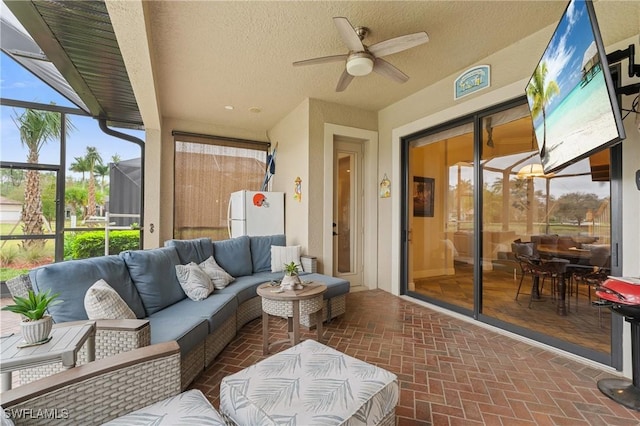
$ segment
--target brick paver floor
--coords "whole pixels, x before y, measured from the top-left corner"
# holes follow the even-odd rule
[[[616,377],[608,371],[511,338],[470,323],[430,309],[380,290],[352,293],[347,296],[347,313],[326,325],[324,343],[347,354],[389,370],[398,376],[401,393],[397,413],[397,425],[640,425],[640,412],[629,410],[606,397],[596,388],[599,378]],[[219,387],[221,379],[263,359],[261,318],[243,326],[236,338],[192,385],[205,393],[215,407],[219,407]],[[271,318],[270,328],[279,334],[272,339],[285,337],[286,323],[285,319]],[[315,338],[314,332],[305,331],[302,338]]]
[[[326,325],[324,343],[347,354],[389,370],[398,376],[401,393],[396,413],[398,426],[409,425],[640,425],[640,412],[630,410],[610,400],[597,389],[597,382],[600,378],[616,376],[608,370],[575,360],[430,309],[380,290],[351,293],[347,297],[347,313]],[[203,391],[215,407],[219,408],[219,387],[221,379],[263,359],[261,319],[256,319],[243,327],[235,338],[206,370],[190,386]],[[285,338],[286,324],[285,319],[271,318],[270,327],[273,339]],[[2,333],[18,328],[13,314],[3,311],[0,315]],[[315,338],[315,331],[302,331],[303,338]],[[3,297],[2,306],[11,300]]]

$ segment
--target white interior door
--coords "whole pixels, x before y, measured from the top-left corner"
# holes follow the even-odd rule
[[[336,141],[334,148],[334,183],[333,242],[334,246],[333,255],[333,275],[350,281],[352,287],[363,286],[363,241],[364,231],[363,208],[363,150],[362,143],[356,142]]]

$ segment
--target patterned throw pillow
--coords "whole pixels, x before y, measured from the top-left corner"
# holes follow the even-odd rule
[[[222,289],[232,282],[235,278],[226,272],[223,268],[218,265],[213,256],[211,256],[207,259],[199,264],[200,268],[207,274],[213,283],[215,289]]]
[[[293,262],[298,266],[298,270],[302,273],[301,258],[300,260],[301,252],[301,245],[293,246],[275,246],[271,245],[271,272],[278,272],[283,271],[284,265]]]
[[[195,263],[192,262],[186,265],[176,265],[176,274],[179,282],[183,290],[189,298],[195,301],[199,301],[205,299],[214,289],[212,281],[206,273]]]
[[[85,309],[87,313],[88,319],[92,320],[105,319],[136,319],[136,315],[113,288],[104,280],[100,279],[88,289],[85,295],[84,302]]]

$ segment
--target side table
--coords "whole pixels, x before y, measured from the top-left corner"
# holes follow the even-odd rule
[[[303,289],[299,290],[288,290],[280,291],[280,287],[273,286],[269,283],[261,284],[257,289],[257,293],[261,296],[263,315],[262,321],[263,327],[263,354],[268,354],[271,346],[289,341],[293,347],[300,342],[300,315],[317,313],[317,319],[316,324],[318,340],[321,340],[323,332],[322,327],[322,311],[324,303],[323,296],[327,289],[326,284],[316,283],[309,283],[304,285]],[[288,322],[288,339],[274,342],[269,345],[269,315],[282,317],[286,317]]]
[[[22,335],[18,334],[0,340],[1,349],[0,354],[0,391],[11,390],[13,371],[49,364],[53,362],[60,361],[65,369],[75,367],[77,354],[85,342],[87,342],[87,353],[88,361],[93,361],[95,357],[95,339],[96,325],[94,321],[89,321],[80,325],[68,326],[61,325],[53,327],[50,342],[40,345],[18,348],[23,342]]]

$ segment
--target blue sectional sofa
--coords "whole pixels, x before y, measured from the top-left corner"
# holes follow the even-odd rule
[[[152,344],[175,340],[180,347],[183,390],[210,363],[235,336],[237,331],[248,322],[261,316],[261,301],[255,289],[262,283],[284,277],[282,272],[271,272],[271,246],[286,246],[285,235],[255,237],[246,236],[220,241],[213,241],[207,238],[166,241],[164,247],[155,249],[128,251],[115,255],[56,263],[33,269],[29,273],[30,284],[35,290],[59,293],[63,303],[50,307],[50,313],[57,324],[88,319],[84,304],[84,297],[87,291],[96,281],[103,279],[115,290],[140,320],[125,320],[131,326],[142,328],[149,322],[150,340],[141,344]],[[177,278],[175,266],[192,262],[201,263],[212,255],[220,267],[236,279],[223,289],[217,289],[204,300],[194,301],[186,296]],[[304,280],[324,282],[329,289],[325,294],[324,319],[328,320],[345,312],[345,300],[350,288],[348,281],[320,274],[303,272]],[[114,344],[98,336],[96,340],[96,357],[111,355],[114,351],[104,350],[98,346]],[[315,316],[301,318],[302,324],[308,327],[315,326]],[[111,330],[117,327],[117,321],[106,322]],[[98,333],[102,330],[98,322]]]

